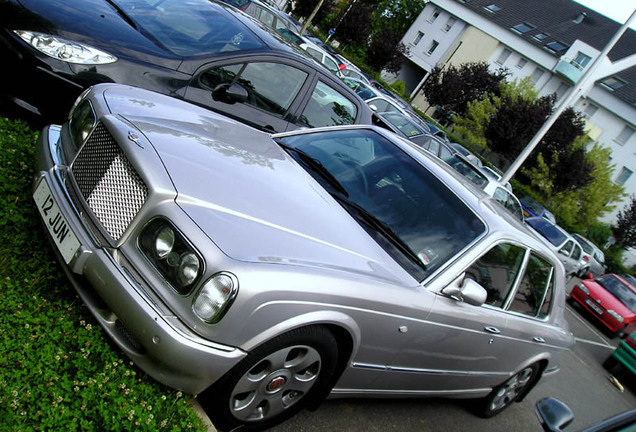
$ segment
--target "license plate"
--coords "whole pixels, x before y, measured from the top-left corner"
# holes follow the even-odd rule
[[[46,227],[53,239],[56,246],[68,265],[80,246],[80,242],[70,228],[53,197],[46,181],[42,180],[37,187],[33,195],[34,200]]]
[[[601,315],[603,314],[603,310],[596,304],[591,300],[590,299],[586,299],[585,302],[588,306],[598,314]]]

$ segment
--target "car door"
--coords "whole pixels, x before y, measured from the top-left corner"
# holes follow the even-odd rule
[[[409,340],[391,362],[395,373],[382,375],[376,384],[380,388],[388,388],[392,385],[401,385],[407,390],[426,392],[437,392],[478,389],[495,385],[503,381],[519,361],[519,356],[510,350],[510,341],[506,334],[509,316],[505,307],[524,264],[527,252],[526,248],[511,243],[500,243],[495,245],[458,274],[457,279],[451,285],[462,286],[467,279],[471,279],[483,287],[488,293],[486,303],[481,306],[475,306],[441,294],[437,296],[427,319],[411,322],[408,329]],[[411,373],[401,373],[402,369]]]
[[[563,264],[566,270],[566,274],[570,274],[576,271],[578,265],[578,261],[573,256],[575,253],[575,242],[572,240],[567,240],[561,247],[558,251],[558,256],[560,260]]]
[[[245,56],[222,62],[216,62],[204,65],[197,70],[184,95],[185,99],[234,118],[242,122],[267,131],[280,132],[287,130],[293,113],[310,86],[315,72],[309,67],[290,58],[279,56]]]

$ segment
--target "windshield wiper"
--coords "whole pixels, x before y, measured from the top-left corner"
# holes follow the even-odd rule
[[[327,168],[317,159],[303,151],[295,147],[289,146],[278,141],[277,142],[280,146],[284,148],[287,152],[292,153],[308,168],[318,174],[332,186],[337,192],[345,197],[350,196],[345,188]]]
[[[331,195],[344,206],[355,212],[356,214],[362,221],[389,240],[399,251],[425,271],[428,270],[426,266],[419,257],[397,233],[389,226],[364,208],[344,197],[336,194]]]

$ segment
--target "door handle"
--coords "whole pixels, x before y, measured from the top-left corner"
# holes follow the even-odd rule
[[[490,333],[495,334],[499,334],[501,333],[500,330],[495,327],[490,326],[486,326],[484,330]]]
[[[533,340],[534,342],[541,343],[546,343],[545,339],[544,339],[541,337],[534,337]]]

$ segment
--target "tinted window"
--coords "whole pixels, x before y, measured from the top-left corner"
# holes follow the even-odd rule
[[[257,62],[245,64],[223,66],[206,71],[202,76],[201,83],[208,88],[213,89],[220,84],[228,84],[236,82],[245,88],[248,94],[247,103],[279,117],[284,115],[299,92],[307,77],[305,72],[288,65],[278,63]]]
[[[532,218],[526,219],[526,222],[534,229],[551,243],[555,246],[559,246],[565,241],[566,237],[564,233],[558,228],[545,219],[540,217],[538,218]]]
[[[486,304],[497,307],[503,307],[524,259],[525,249],[518,246],[507,244],[499,244],[493,248],[479,259],[470,267],[466,271],[466,277],[474,280],[482,286],[488,292]]]
[[[139,26],[143,33],[147,34],[160,45],[175,54],[185,56],[195,56],[230,51],[240,51],[267,48],[264,44],[245,26],[222,9],[207,0],[190,0],[186,2],[180,0],[148,1],[140,0],[116,0],[116,4]]]
[[[309,102],[305,108],[299,120],[299,124],[308,127],[316,127],[353,124],[357,115],[357,108],[354,103],[348,99],[338,91],[321,82],[318,82]]]
[[[520,282],[519,286],[509,310],[532,317],[543,318],[549,314],[552,298],[552,281],[553,267],[543,259],[531,253],[526,270]]]
[[[317,170],[298,160],[343,206],[380,245],[417,278],[423,278],[440,267],[484,232],[485,226],[463,202],[434,175],[389,140],[372,130],[340,130],[325,132],[311,133],[281,138],[280,143],[302,151],[314,161],[318,161],[344,189],[334,188],[333,183]],[[417,271],[407,265],[406,260],[413,265],[417,259]],[[366,216],[370,216],[387,228],[382,228]],[[400,242],[411,251],[406,255]],[[389,233],[394,234],[400,241],[396,242]]]

